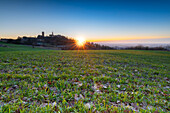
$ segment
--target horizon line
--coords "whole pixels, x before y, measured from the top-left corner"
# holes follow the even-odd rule
[[[161,37],[163,38],[157,37],[155,37],[151,38],[153,37],[148,38],[150,37],[136,38],[128,38],[128,39],[124,37],[119,37],[112,39],[108,39],[104,38],[106,39],[91,40],[86,40],[86,42],[106,42],[119,41],[123,41],[138,40],[144,40],[159,39],[166,39],[170,38],[170,36],[166,37]],[[25,35],[21,36],[20,36],[13,38],[15,37],[0,37],[0,39],[17,39],[18,37],[22,37],[20,38],[24,37]],[[70,38],[71,39],[75,39],[77,38],[66,36],[64,36]],[[39,35],[35,36],[26,36],[27,37],[36,37]],[[58,34],[56,35],[60,35],[62,34]]]
[[[101,40],[103,39],[99,40],[89,40],[87,41],[94,42],[106,42],[119,41],[124,41],[137,40],[145,40],[158,39],[169,39],[170,37],[169,35],[169,37],[165,37],[159,38],[161,37],[151,38],[136,38],[124,39],[126,38],[120,39],[121,38],[113,39],[107,39]]]

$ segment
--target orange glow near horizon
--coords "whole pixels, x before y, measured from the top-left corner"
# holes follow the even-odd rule
[[[103,42],[116,41],[121,41],[125,40],[123,41],[130,40],[135,40],[148,39],[156,39],[166,38],[170,38],[170,35],[169,37],[167,36],[168,37],[162,36],[155,37],[149,36],[151,37],[130,37],[132,38],[127,37],[123,37],[111,38],[105,38],[101,39],[100,37],[100,39],[92,40],[86,40],[89,42]],[[161,37],[162,38],[160,38],[160,37]],[[91,37],[91,39],[92,39],[92,38]]]

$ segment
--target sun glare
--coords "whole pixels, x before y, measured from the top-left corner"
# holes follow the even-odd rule
[[[78,38],[77,39],[77,45],[79,46],[83,46],[85,43],[86,42],[84,38],[80,37]]]

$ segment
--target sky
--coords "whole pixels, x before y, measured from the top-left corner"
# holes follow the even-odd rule
[[[87,41],[107,41],[114,40],[147,39],[155,39],[157,38],[166,40],[166,38],[170,38],[170,0],[0,0],[0,37],[12,38],[16,38],[19,36],[36,36],[44,31],[46,35],[50,34],[52,32],[74,38],[80,37],[84,37]]]

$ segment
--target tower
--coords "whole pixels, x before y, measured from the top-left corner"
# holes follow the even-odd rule
[[[42,37],[44,37],[44,30],[42,33]]]

